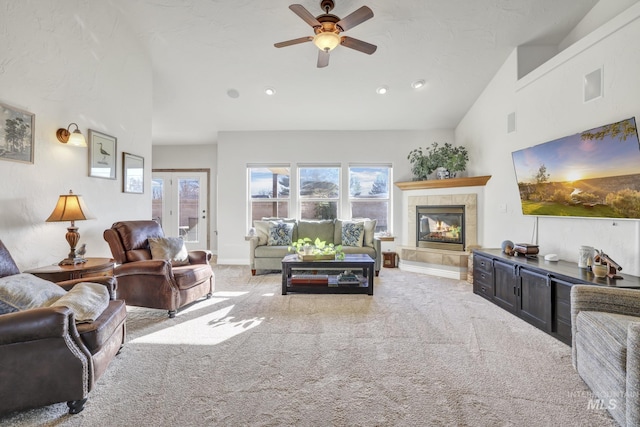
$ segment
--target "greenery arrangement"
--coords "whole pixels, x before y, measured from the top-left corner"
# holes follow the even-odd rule
[[[430,147],[422,148],[422,147],[412,150],[407,157],[411,164],[411,170],[414,176],[414,180],[427,180],[429,175],[437,169],[441,167],[448,170],[452,177],[457,173],[465,170],[468,159],[468,153],[465,147],[461,146],[453,146],[449,143],[446,143],[441,146],[435,141]]]
[[[318,237],[314,241],[306,236],[305,238],[301,238],[291,244],[288,248],[289,252],[305,253],[305,248],[310,249],[310,254],[318,256],[323,255],[334,255],[336,259],[340,260],[344,259],[345,254],[341,245],[336,245],[322,241]]]

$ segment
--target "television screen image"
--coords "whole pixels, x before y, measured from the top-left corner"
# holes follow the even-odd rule
[[[513,152],[512,157],[520,195],[523,215],[544,216],[559,216],[605,218],[640,218],[640,143],[634,117],[628,119]]]

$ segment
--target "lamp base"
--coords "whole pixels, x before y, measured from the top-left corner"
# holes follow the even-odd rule
[[[68,258],[64,259],[57,264],[60,265],[72,265],[81,264],[87,262],[87,260],[83,258],[79,257],[75,257],[77,258]]]

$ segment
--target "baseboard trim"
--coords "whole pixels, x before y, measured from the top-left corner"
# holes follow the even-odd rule
[[[399,266],[400,270],[405,271],[436,276],[441,277],[454,279],[459,280],[467,280],[467,269],[455,270],[449,270],[436,267],[432,266],[409,264],[405,261],[401,260]]]

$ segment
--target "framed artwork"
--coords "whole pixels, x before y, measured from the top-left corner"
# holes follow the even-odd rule
[[[34,149],[35,145],[34,140],[35,114],[1,103],[0,104],[0,159],[33,164],[34,162]]]
[[[140,194],[144,193],[144,158],[140,156],[129,153],[123,152],[123,192],[128,193],[135,193]]]
[[[102,133],[94,130],[89,129],[88,133],[89,137],[89,176],[115,180],[116,178],[117,150],[117,138]]]

